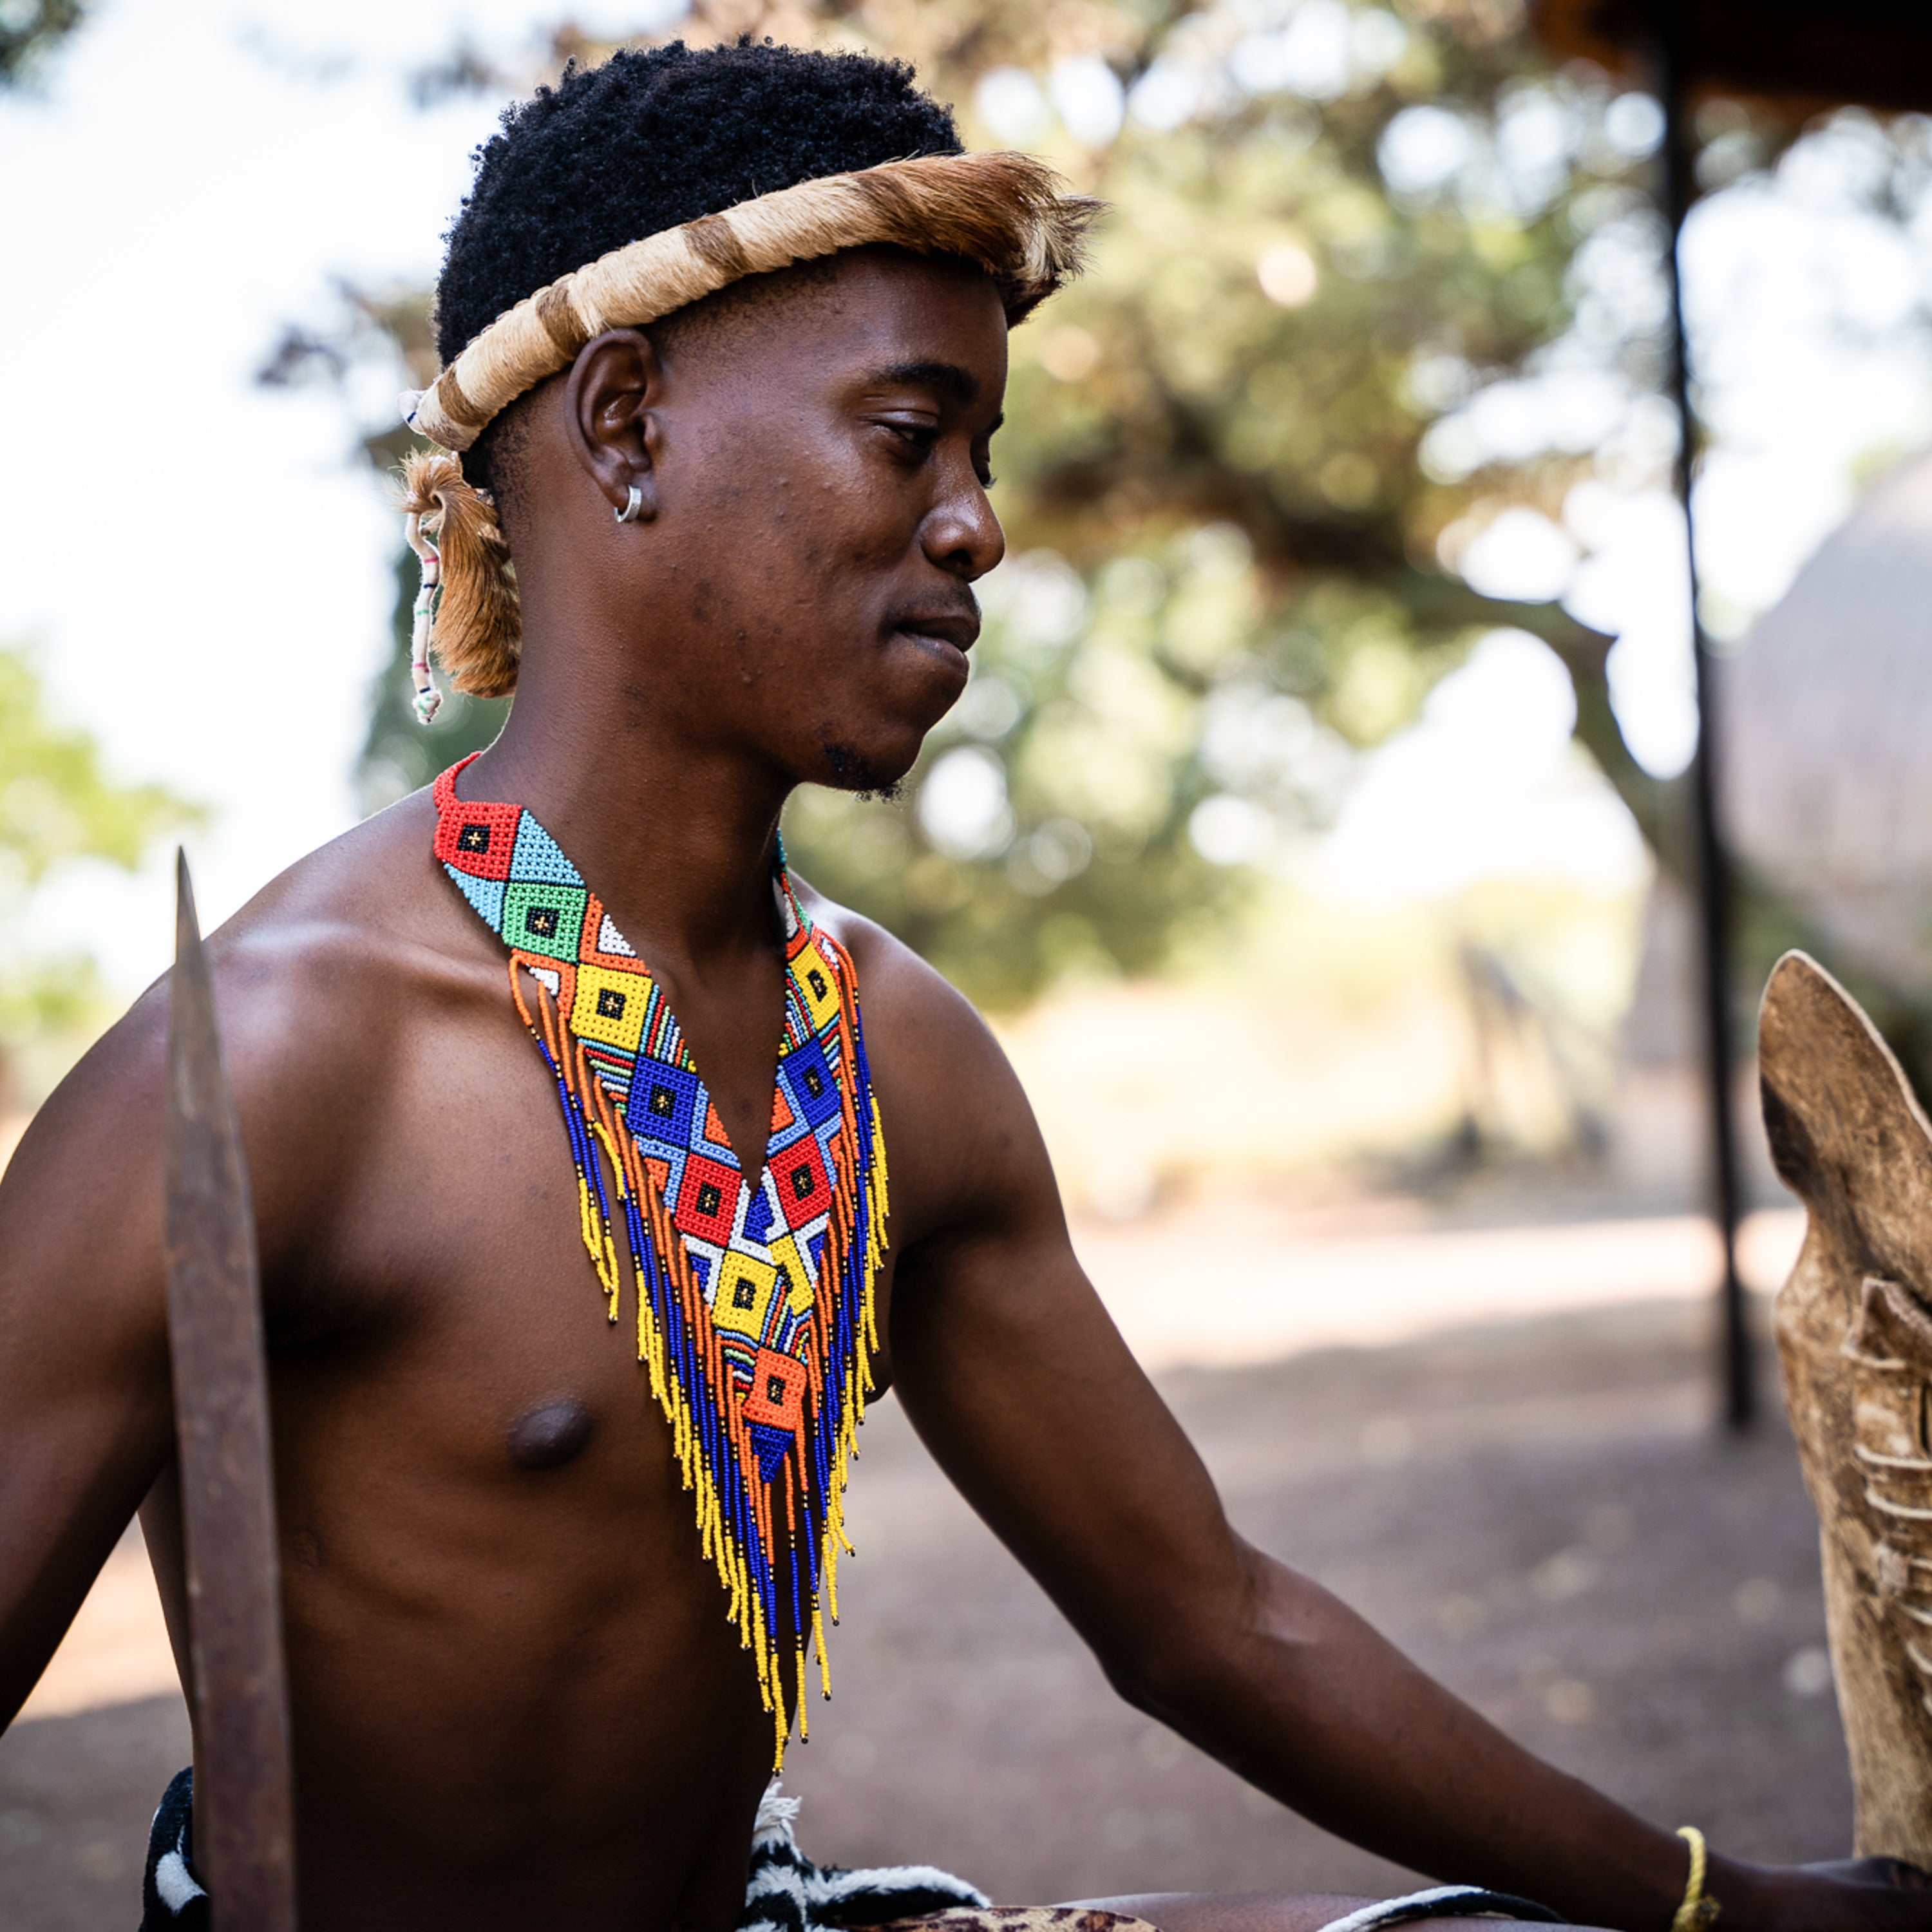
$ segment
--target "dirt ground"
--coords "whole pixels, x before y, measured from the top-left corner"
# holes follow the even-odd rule
[[[1701,1308],[1676,1301],[1574,1312],[1376,1348],[1331,1349],[1258,1367],[1170,1371],[1160,1380],[1249,1535],[1341,1592],[1429,1667],[1522,1739],[1667,1826],[1696,1821],[1727,1852],[1779,1860],[1840,1855],[1850,1843],[1850,1798],[1841,1738],[1825,1672],[1815,1530],[1787,1438],[1774,1421],[1741,1446],[1713,1434]],[[1120,1704],[1040,1594],[944,1484],[890,1402],[868,1424],[850,1511],[860,1558],[844,1572],[832,1705],[816,1708],[812,1743],[794,1753],[788,1784],[804,1796],[801,1841],[819,1859],[933,1861],[964,1873],[1008,1901],[1176,1888],[1393,1889],[1406,1875],[1299,1822]],[[91,1932],[133,1924],[146,1816],[186,1748],[178,1702],[154,1698],[19,1726],[0,1742],[0,1922],[12,1932]]]

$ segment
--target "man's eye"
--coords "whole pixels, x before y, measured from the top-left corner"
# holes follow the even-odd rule
[[[939,431],[934,425],[888,422],[885,426],[906,444],[922,454],[929,452],[938,440]]]

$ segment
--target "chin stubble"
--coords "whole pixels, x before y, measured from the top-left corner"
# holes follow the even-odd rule
[[[884,778],[856,748],[828,734],[821,739],[821,752],[832,776],[831,782],[836,789],[854,794],[862,800],[889,802],[898,799],[904,788],[900,781]]]

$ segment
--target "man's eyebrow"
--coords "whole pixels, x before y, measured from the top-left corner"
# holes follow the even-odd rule
[[[883,386],[896,385],[924,386],[962,405],[969,405],[979,397],[980,384],[971,373],[961,366],[938,361],[916,361],[886,366],[870,372],[868,382]]]

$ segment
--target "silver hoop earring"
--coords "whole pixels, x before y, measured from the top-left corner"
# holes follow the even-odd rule
[[[615,520],[620,524],[631,524],[638,520],[643,506],[643,494],[640,487],[634,483],[628,485],[626,502],[622,508],[614,507],[613,513]]]

